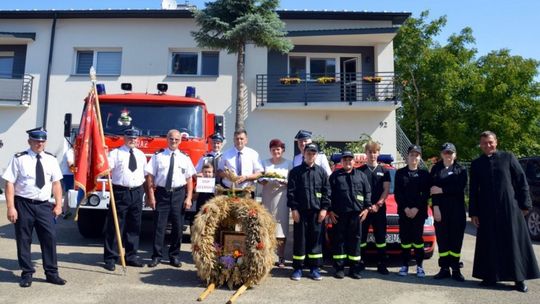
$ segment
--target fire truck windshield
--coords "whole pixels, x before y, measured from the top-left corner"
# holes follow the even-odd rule
[[[138,104],[104,103],[100,103],[103,127],[105,135],[123,135],[123,130],[134,127],[141,131],[142,136],[166,136],[169,129],[176,129],[182,132],[187,133],[189,137],[194,137],[201,138],[203,135],[203,109],[200,105]]]

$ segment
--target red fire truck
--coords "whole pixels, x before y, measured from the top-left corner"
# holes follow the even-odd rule
[[[102,122],[105,141],[109,151],[123,145],[123,130],[134,127],[142,131],[137,146],[150,158],[155,152],[167,147],[167,131],[174,128],[181,132],[182,138],[179,148],[182,152],[189,156],[194,164],[210,149],[207,138],[215,132],[223,133],[223,117],[208,112],[205,102],[195,97],[194,87],[187,87],[186,96],[176,96],[166,94],[167,84],[158,84],[158,94],[142,93],[105,94],[102,86],[98,85],[98,91]],[[79,216],[77,221],[79,232],[85,237],[97,237],[102,233],[109,204],[110,195],[106,185],[106,179],[103,179],[98,191],[92,193],[80,202]],[[77,190],[69,190],[69,206],[74,209],[77,205],[78,195]],[[192,209],[186,213],[187,223],[193,218],[195,205],[194,203]],[[70,132],[71,126],[70,120],[66,114],[65,133]],[[122,84],[122,89],[131,91],[131,84]],[[150,211],[149,207],[144,207],[144,211]]]

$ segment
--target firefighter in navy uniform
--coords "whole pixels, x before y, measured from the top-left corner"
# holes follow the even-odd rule
[[[434,279],[442,279],[450,276],[455,280],[464,282],[464,278],[460,271],[460,259],[466,223],[465,200],[465,188],[467,184],[467,169],[455,161],[456,157],[456,147],[451,143],[444,143],[441,149],[441,156],[442,160],[436,163],[431,170],[432,185],[431,190],[433,211],[439,255],[439,261],[440,271],[434,277]],[[449,272],[451,267],[452,273]]]
[[[164,251],[165,232],[167,224],[170,218],[172,228],[171,229],[170,244],[168,250],[169,262],[172,267],[181,267],[180,254],[180,250],[182,239],[185,210],[190,210],[192,203],[193,181],[193,177],[196,173],[195,169],[190,159],[183,153],[178,148],[181,141],[181,135],[179,131],[172,129],[167,133],[168,148],[161,151],[153,155],[146,166],[147,198],[147,203],[154,211],[154,219],[153,252],[148,267],[155,267],[160,264]]]
[[[141,223],[144,190],[143,185],[145,178],[146,157],[142,151],[136,148],[137,139],[140,135],[140,131],[136,129],[128,129],[124,131],[124,145],[110,152],[108,158],[111,169],[111,175],[113,187],[113,193],[116,200],[116,209],[120,230],[122,234],[122,239],[124,243],[126,264],[135,267],[143,267],[137,256]],[[104,247],[104,268],[110,271],[114,271],[118,257],[117,244],[114,223],[112,213],[112,208],[109,208],[107,220]]]
[[[380,153],[380,144],[369,141],[365,147],[365,152],[367,156],[367,163],[359,168],[367,177],[371,187],[371,206],[367,217],[362,226],[362,240],[361,244],[362,250],[362,257],[365,257],[365,250],[367,243],[368,230],[370,226],[372,227],[375,241],[375,245],[377,249],[377,271],[382,274],[387,275],[389,272],[386,266],[386,237],[387,231],[386,208],[385,201],[388,195],[390,187],[390,177],[389,170],[383,166],[378,164],[377,160]],[[365,266],[363,259],[360,264],[362,270]]]
[[[398,209],[399,221],[399,234],[401,242],[403,264],[398,274],[405,277],[408,273],[408,265],[411,254],[411,249],[414,249],[417,268],[416,277],[425,277],[425,272],[423,268],[424,252],[423,229],[424,223],[427,216],[428,201],[430,193],[431,182],[429,173],[425,170],[418,167],[421,159],[421,148],[416,145],[411,145],[408,149],[407,166],[396,171],[394,193]]]
[[[58,275],[56,247],[56,233],[55,228],[56,218],[62,213],[62,189],[61,185],[62,173],[55,156],[44,151],[47,138],[47,132],[41,128],[26,131],[29,135],[28,143],[31,149],[16,154],[9,164],[2,177],[6,182],[7,217],[10,222],[15,224],[15,235],[16,239],[19,265],[22,270],[21,279],[19,285],[23,287],[30,287],[32,283],[32,277],[35,270],[31,258],[31,246],[33,229],[35,228],[40,244],[42,252],[43,266],[47,282],[58,285],[63,285],[67,282]],[[49,202],[52,193],[56,204],[52,206]]]
[[[359,264],[361,257],[361,251],[362,223],[368,215],[368,209],[371,205],[371,191],[369,183],[365,174],[353,167],[353,153],[349,151],[343,151],[341,159],[342,168],[332,173],[329,179],[331,191],[331,205],[329,215],[330,220],[334,223],[332,240],[333,258],[336,278],[340,279],[344,278],[344,267],[347,261],[350,266],[349,274],[352,278],[361,279]]]
[[[306,259],[306,266],[310,267],[311,278],[318,281],[322,279],[319,268],[322,262],[322,228],[323,222],[326,217],[328,208],[330,207],[330,190],[327,173],[323,168],[315,163],[316,158],[318,154],[318,149],[315,144],[311,143],[304,148],[304,159],[303,163],[289,171],[287,190],[287,206],[292,209],[293,227],[294,231],[293,236],[293,266],[294,270],[291,276],[291,280],[300,280],[302,276],[302,269]]]
[[[197,177],[202,177],[202,170],[205,163],[211,163],[215,174],[218,168],[219,162],[222,156],[221,150],[223,146],[223,143],[225,139],[220,133],[215,133],[209,137],[212,146],[212,150],[200,158],[195,168],[197,173]],[[221,179],[216,173],[215,175],[216,181],[216,185],[221,184]]]

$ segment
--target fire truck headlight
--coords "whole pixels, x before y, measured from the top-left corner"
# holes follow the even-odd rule
[[[89,196],[87,200],[87,205],[89,205],[94,207],[99,205],[101,200],[98,195],[94,194],[93,194]]]

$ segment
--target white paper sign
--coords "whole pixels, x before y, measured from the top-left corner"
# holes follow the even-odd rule
[[[215,191],[215,178],[204,178],[198,177],[200,178],[197,178],[196,192],[201,193],[214,193]]]

